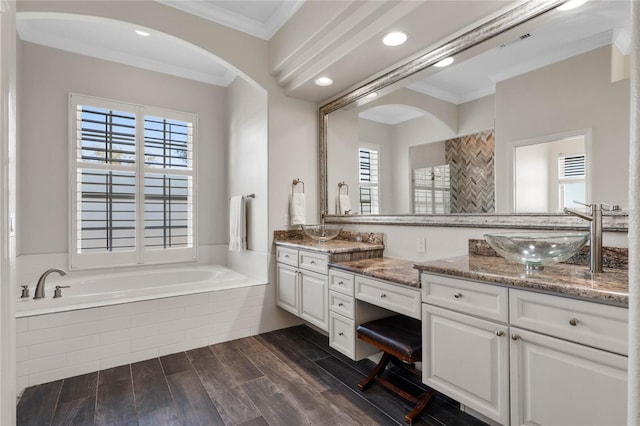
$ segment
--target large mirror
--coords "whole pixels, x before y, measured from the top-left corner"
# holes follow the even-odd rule
[[[469,213],[554,213],[575,202],[604,202],[626,206],[628,197],[630,5],[628,1],[591,1],[569,12],[555,9],[561,2],[530,2],[512,10],[468,34],[320,108],[321,200],[323,216],[418,215]],[[431,66],[446,57],[453,57],[454,63],[445,67]]]

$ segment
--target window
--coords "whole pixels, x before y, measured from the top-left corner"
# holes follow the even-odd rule
[[[359,150],[359,176],[360,188],[359,201],[361,214],[379,214],[379,180],[378,176],[379,166],[379,158],[377,150],[361,148]]]
[[[573,202],[586,203],[586,191],[585,154],[578,154],[565,156],[561,155],[558,158],[558,167],[559,203],[560,209],[567,207],[579,207],[581,205]]]
[[[94,267],[131,264],[194,260],[196,256],[195,229],[195,181],[196,175],[194,157],[196,126],[196,115],[98,99],[75,94],[70,94],[71,161],[71,220],[70,257],[71,267]]]
[[[437,166],[413,169],[413,176],[412,180],[413,186],[413,214],[443,214],[450,213],[450,174],[449,165]]]

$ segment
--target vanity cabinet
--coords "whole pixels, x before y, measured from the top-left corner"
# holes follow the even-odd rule
[[[282,308],[302,318],[325,331],[329,330],[328,305],[328,286],[327,275],[328,255],[304,250],[300,250],[281,247],[276,247],[276,253],[277,263],[276,267],[277,281],[276,304]]]
[[[423,273],[423,383],[452,397],[471,409],[501,424],[524,425],[608,425],[626,424],[628,310],[620,307],[455,278]]]
[[[488,418],[503,424],[509,423],[509,341],[508,314],[508,289],[499,287],[485,286],[459,279],[422,274],[423,300],[422,310],[423,350],[422,374],[424,383],[456,400]]]

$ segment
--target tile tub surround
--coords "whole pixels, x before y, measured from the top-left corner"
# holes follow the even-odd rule
[[[378,258],[366,259],[344,262],[334,262],[329,264],[330,268],[342,270],[375,278],[395,283],[417,288],[421,287],[419,272],[415,267],[415,262],[401,259],[387,258]]]
[[[603,247],[603,267],[628,270],[628,248],[608,247]],[[489,256],[500,257],[498,253],[493,250],[485,240],[475,239],[470,239],[468,243],[469,255]],[[589,266],[590,258],[589,246],[588,245],[580,249],[582,250],[569,259],[562,263],[586,266]]]
[[[581,266],[561,263],[545,266],[544,270],[525,273],[524,266],[500,257],[473,255],[463,256],[419,263],[414,266],[420,271],[445,275],[540,291],[598,302],[627,307],[629,302],[628,285],[628,271],[621,269],[607,269],[602,273],[590,273],[588,266]]]
[[[274,231],[274,244],[278,246],[309,250],[323,253],[327,253],[331,255],[331,261],[336,262],[349,261],[363,259],[378,258],[382,257],[384,246],[382,242],[382,233],[366,233],[348,232],[342,231],[338,237],[322,243],[305,236],[300,229],[295,231]],[[358,242],[359,237],[363,240]]]
[[[16,319],[17,361],[17,392],[25,387],[134,362],[252,335],[292,325],[291,321],[276,308],[272,285],[248,287],[136,302],[20,318]]]

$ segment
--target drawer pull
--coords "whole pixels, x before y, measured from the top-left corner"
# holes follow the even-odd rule
[[[289,258],[289,255],[287,254],[284,255],[285,258]]]
[[[577,318],[572,318],[569,320],[569,324],[572,326],[577,326],[578,322]]]
[[[345,305],[342,303],[338,303],[339,308],[340,307],[343,307]]]
[[[462,294],[457,292],[453,294],[454,298],[458,299],[462,297]]]
[[[379,296],[382,298],[386,298],[388,296],[384,293],[383,293]]]
[[[516,340],[521,340],[521,336],[517,334],[512,334],[511,338],[513,339],[511,340],[518,341]]]
[[[501,330],[496,330],[495,333],[496,336],[500,337],[504,335],[504,332]]]
[[[313,261],[312,259],[309,263],[312,265],[316,264],[315,263],[314,259]]]
[[[340,336],[344,336],[344,333],[343,332],[339,332],[338,335]]]
[[[341,286],[345,284],[344,283],[343,281],[339,281],[338,284],[339,285]]]

